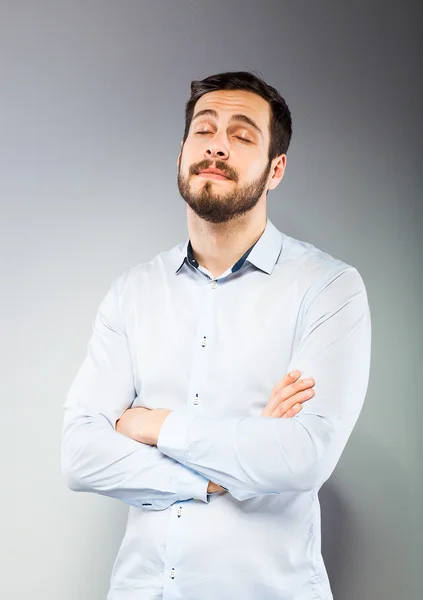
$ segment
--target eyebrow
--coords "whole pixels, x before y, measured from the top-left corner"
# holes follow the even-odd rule
[[[258,131],[263,138],[263,133],[256,123],[249,117],[243,114],[235,114],[230,117],[230,122],[236,121],[243,122],[248,124]],[[197,118],[204,115],[213,117],[218,118],[217,110],[211,109],[203,109],[196,113],[192,120],[193,122]]]

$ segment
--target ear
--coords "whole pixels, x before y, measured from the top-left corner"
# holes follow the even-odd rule
[[[274,159],[273,165],[271,171],[271,177],[268,183],[268,189],[270,190],[275,189],[282,179],[283,178],[286,165],[286,154],[281,154],[280,156]]]

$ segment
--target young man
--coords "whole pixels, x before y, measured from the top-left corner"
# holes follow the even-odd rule
[[[291,113],[278,91],[248,72],[229,72],[192,82],[183,141],[178,161],[178,187],[187,209],[188,239],[116,278],[99,308],[85,360],[66,399],[62,447],[62,470],[71,490],[99,493],[116,498],[130,505],[126,532],[113,568],[108,600],[328,600],[333,597],[321,553],[319,490],[335,468],[360,413],[367,390],[370,363],[371,325],[366,289],[357,269],[306,243],[280,232],[266,216],[267,193],[283,179],[291,133]]]

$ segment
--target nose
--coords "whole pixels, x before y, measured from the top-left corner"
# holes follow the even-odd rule
[[[208,144],[207,145],[204,153],[206,158],[210,160],[216,159],[221,160],[227,160],[229,156],[229,152],[227,147],[221,137],[217,136],[214,136],[213,139],[208,140]]]

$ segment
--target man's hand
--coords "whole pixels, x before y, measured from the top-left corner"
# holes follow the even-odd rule
[[[300,375],[300,371],[296,370],[292,374],[287,374],[276,384],[272,390],[271,397],[269,401],[263,410],[261,416],[277,418],[289,418],[294,416],[299,413],[302,407],[302,403],[308,400],[314,396],[314,391],[312,388],[315,383],[313,378],[306,379],[297,381]]]
[[[151,409],[144,407],[135,407],[126,410],[121,417],[116,423],[116,431],[141,443],[152,445],[157,445],[160,429],[165,419],[172,411],[165,409]]]
[[[211,481],[210,480],[208,485],[207,492],[208,493],[226,492],[226,490],[219,485]]]

